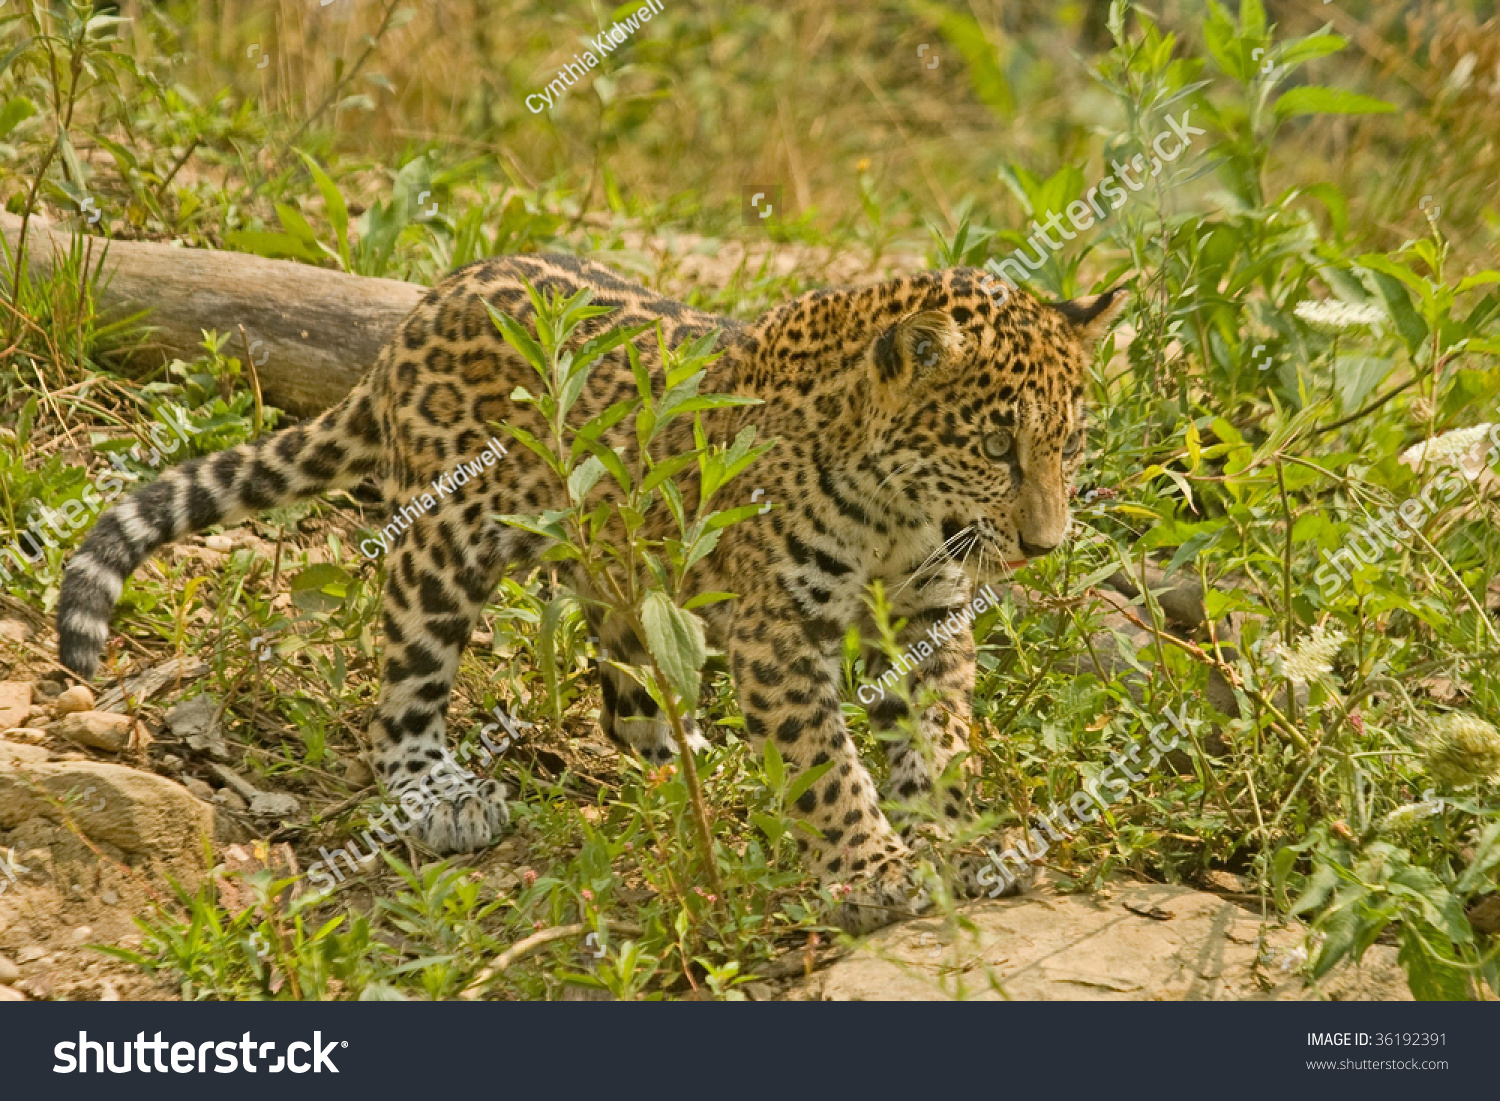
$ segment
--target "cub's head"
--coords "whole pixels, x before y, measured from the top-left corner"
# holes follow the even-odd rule
[[[872,340],[867,358],[871,390],[869,444],[902,496],[902,511],[916,507],[931,537],[943,540],[951,557],[979,576],[1050,552],[1062,542],[1070,525],[1069,489],[1085,454],[1084,394],[1095,347],[1122,303],[1118,292],[1048,305],[975,269],[957,269],[928,276],[931,286],[909,298],[914,308],[892,321]]]

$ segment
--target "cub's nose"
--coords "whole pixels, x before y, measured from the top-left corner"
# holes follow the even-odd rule
[[[1059,544],[1055,541],[1048,543],[1033,543],[1022,537],[1018,536],[1019,547],[1024,555],[1028,558],[1036,558],[1041,557],[1055,550]]]

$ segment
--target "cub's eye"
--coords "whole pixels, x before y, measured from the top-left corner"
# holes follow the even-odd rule
[[[983,451],[988,458],[998,461],[1003,459],[1011,452],[1013,444],[1013,436],[1010,431],[1002,429],[985,435],[982,442]]]
[[[1069,459],[1076,457],[1083,449],[1085,441],[1085,433],[1081,428],[1073,432],[1064,444],[1063,457]]]

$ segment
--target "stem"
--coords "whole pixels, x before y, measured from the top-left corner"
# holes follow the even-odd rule
[[[688,786],[695,827],[702,851],[709,883],[719,906],[724,906],[726,898],[718,873],[711,831],[693,752],[687,741],[679,710],[675,701],[675,695],[653,657],[652,662],[653,673],[664,700],[668,701],[667,712],[677,744],[685,782]]]

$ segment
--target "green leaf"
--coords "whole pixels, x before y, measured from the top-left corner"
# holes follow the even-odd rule
[[[0,138],[4,137],[18,124],[36,113],[36,107],[30,99],[23,95],[18,95],[7,101],[0,109]]]
[[[821,764],[810,767],[799,774],[788,789],[786,795],[786,804],[793,804],[820,778],[833,767],[836,762],[828,761]]]
[[[1290,67],[1336,53],[1344,49],[1347,44],[1347,40],[1335,34],[1315,34],[1292,42],[1282,48],[1277,57],[1278,62],[1283,66]]]
[[[773,845],[777,844],[785,832],[785,826],[780,819],[762,812],[751,812],[750,817],[751,822],[764,833]]]
[[[651,327],[648,323],[634,326],[612,328],[599,336],[589,339],[579,348],[574,357],[574,370],[593,363],[599,358],[620,345],[634,338]]]
[[[738,598],[739,594],[729,592],[715,591],[697,594],[686,602],[683,606],[685,610],[691,610],[711,604]]]
[[[571,499],[576,502],[582,503],[604,472],[604,466],[596,456],[590,456],[576,467],[568,479],[568,486]]]
[[[1474,848],[1472,862],[1459,878],[1454,888],[1456,895],[1465,896],[1477,890],[1483,885],[1494,883],[1493,869],[1500,865],[1500,819],[1488,825]]]
[[[617,452],[599,441],[585,439],[580,436],[585,446],[604,466],[624,492],[629,494],[632,487],[632,479]]]
[[[714,551],[723,533],[721,529],[715,529],[705,533],[695,540],[691,549],[684,559],[682,565],[684,573]]]
[[[335,183],[310,155],[298,149],[298,153],[306,164],[324,200],[325,210],[334,231],[339,259],[344,270],[350,270],[348,235],[348,212],[347,207]]]
[[[697,451],[689,451],[672,457],[654,465],[642,482],[641,487],[642,492],[649,492],[664,480],[673,477],[679,472],[694,461],[698,456]]]
[[[664,592],[652,591],[646,595],[641,606],[641,620],[647,646],[653,658],[673,689],[690,709],[696,705],[699,690],[700,672],[707,655],[702,625],[696,616],[679,608]]]
[[[541,347],[525,329],[507,315],[500,311],[492,304],[486,301],[485,306],[491,317],[493,322],[508,344],[530,364],[546,382],[550,381],[547,377],[547,358]]]
[[[1333,912],[1320,927],[1325,936],[1312,970],[1312,978],[1321,978],[1351,951],[1354,946],[1359,929],[1359,917],[1356,907],[1351,904]]]
[[[1477,286],[1495,284],[1500,283],[1500,272],[1489,270],[1462,278],[1456,288],[1456,293],[1462,293]]]
[[[1424,343],[1429,331],[1427,324],[1414,308],[1406,289],[1402,284],[1411,273],[1395,274],[1404,270],[1395,265],[1377,267],[1371,260],[1380,258],[1366,258],[1361,258],[1361,263],[1371,269],[1371,275],[1392,319],[1410,354],[1415,355]]]
[[[351,575],[340,566],[330,563],[318,563],[310,566],[291,577],[289,581],[289,587],[292,591],[307,590],[318,590],[331,591],[340,596],[344,595],[352,579]]]
[[[726,527],[761,514],[765,508],[765,503],[748,505],[712,513],[701,521],[705,531],[712,531]]]
[[[1339,880],[1337,873],[1329,864],[1319,861],[1304,887],[1301,894],[1288,912],[1291,916],[1314,911],[1322,907]]]
[[[773,791],[781,792],[785,779],[785,771],[783,758],[775,746],[773,739],[767,738],[765,744],[763,752],[763,768],[767,779],[768,785]]]
[[[1343,90],[1313,85],[1306,85],[1290,89],[1277,100],[1274,111],[1278,120],[1313,114],[1370,114],[1395,112],[1395,105],[1379,99]]]
[[[283,229],[290,235],[322,254],[330,254],[333,252],[321,244],[313,227],[295,207],[285,203],[275,203],[275,208]]]
[[[1433,957],[1416,930],[1403,925],[1399,935],[1400,945],[1397,958],[1405,971],[1412,996],[1418,1001],[1468,1001],[1471,997],[1465,972]]]
[[[307,243],[289,234],[271,231],[237,230],[226,234],[226,244],[232,249],[273,259],[289,258],[311,262],[320,262],[326,258],[326,253],[319,247]]]

